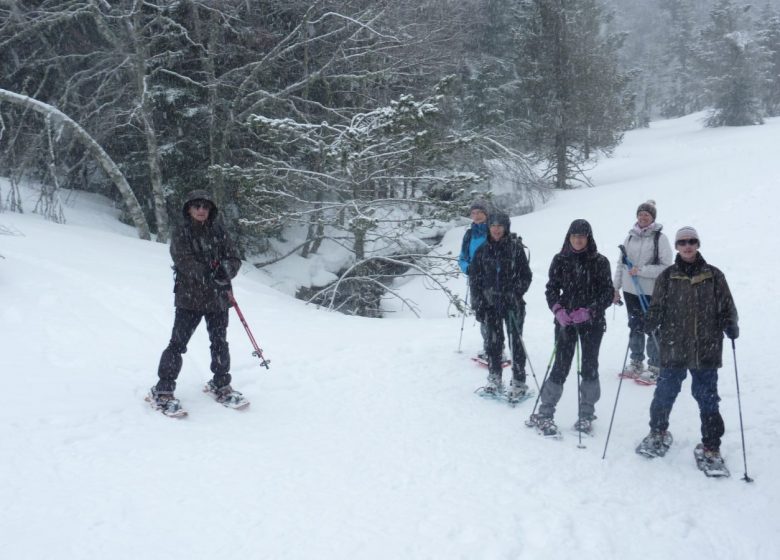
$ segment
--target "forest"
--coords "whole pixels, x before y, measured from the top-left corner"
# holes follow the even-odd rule
[[[470,200],[480,195],[513,215],[527,213],[559,190],[591,186],[587,169],[618,146],[624,132],[656,120],[707,110],[707,126],[751,126],[780,113],[780,7],[776,1],[753,5],[734,0],[333,0],[0,0],[0,175],[9,178],[10,188],[0,194],[0,210],[37,213],[64,223],[67,197],[83,190],[113,198],[141,237],[166,243],[186,192],[201,187],[213,193],[226,226],[258,268],[295,254],[305,258],[335,244],[353,255],[342,273],[355,281],[336,283],[306,296],[333,301],[340,285],[343,310],[369,316],[378,316],[377,299],[390,279],[413,268],[432,277],[453,272],[452,263],[426,257],[437,226],[466,215]],[[41,195],[33,209],[24,206],[17,187],[24,181],[39,184]]]

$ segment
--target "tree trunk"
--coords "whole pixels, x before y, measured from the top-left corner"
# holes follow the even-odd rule
[[[81,126],[59,110],[52,106],[23,95],[0,89],[0,101],[6,101],[35,111],[61,121],[70,126],[77,138],[82,141],[86,148],[107,174],[119,191],[128,212],[136,228],[141,239],[150,240],[151,236],[148,224],[144,216],[140,204],[122,173],[110,157],[103,149]]]

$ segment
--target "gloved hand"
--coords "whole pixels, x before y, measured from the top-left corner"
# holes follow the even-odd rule
[[[730,323],[725,327],[724,332],[729,339],[734,340],[739,337],[739,326],[735,323]]]
[[[578,308],[569,313],[570,320],[574,324],[579,324],[584,323],[590,321],[592,317],[589,309],[585,308]]]
[[[225,266],[218,266],[214,272],[214,279],[217,284],[221,286],[225,286],[229,284],[231,279],[229,274]]]
[[[477,321],[481,323],[485,322],[486,318],[486,311],[483,307],[479,307],[474,309],[475,317]]]
[[[572,321],[569,315],[563,307],[559,304],[555,304],[552,309],[555,316],[556,321],[562,326],[568,326],[572,324]]]

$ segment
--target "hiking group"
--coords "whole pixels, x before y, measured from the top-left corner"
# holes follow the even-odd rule
[[[635,222],[620,248],[614,277],[608,259],[598,252],[591,225],[585,219],[576,219],[569,225],[561,249],[552,257],[545,290],[546,302],[553,316],[554,350],[534,410],[526,424],[548,437],[561,437],[553,417],[576,353],[578,381],[578,419],[573,429],[581,433],[590,433],[600,395],[599,350],[606,327],[605,311],[609,306],[627,304],[630,361],[620,376],[656,386],[650,409],[650,431],[636,451],[647,456],[661,456],[670,445],[669,418],[674,402],[689,371],[692,379],[692,393],[700,412],[702,442],[697,448],[697,459],[721,464],[720,445],[725,426],[719,411],[718,370],[722,365],[723,334],[734,341],[739,335],[737,311],[723,272],[703,260],[698,232],[692,227],[682,227],[675,233],[675,257],[670,242],[656,221],[657,210],[653,200],[638,205]],[[524,297],[531,283],[532,274],[521,237],[511,231],[510,217],[479,199],[470,206],[471,225],[465,233],[459,257],[460,269],[467,275],[472,308],[483,337],[485,362],[488,369],[487,385],[480,390],[487,395],[507,394],[511,402],[531,394],[526,381],[526,350],[522,337],[525,309]],[[507,334],[512,374],[508,392],[502,383],[504,326]]]

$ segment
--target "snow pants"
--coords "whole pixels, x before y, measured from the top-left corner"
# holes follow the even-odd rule
[[[601,341],[605,330],[604,324],[599,321],[586,323],[574,326],[561,327],[556,321],[555,328],[556,345],[554,362],[549,376],[542,388],[539,412],[542,416],[553,417],[556,406],[563,393],[563,385],[568,376],[574,355],[578,339],[581,347],[581,364],[578,364],[581,377],[579,399],[580,405],[579,416],[586,418],[593,417],[595,412],[595,404],[600,398],[600,386],[598,370],[598,359]]]
[[[159,380],[157,384],[157,390],[161,392],[174,392],[176,385],[176,381],[182,367],[182,359],[181,355],[187,351],[187,345],[202,318],[205,318],[206,325],[210,340],[211,364],[210,368],[214,375],[213,379],[215,386],[220,387],[229,384],[231,380],[229,347],[226,338],[229,313],[229,309],[217,312],[206,313],[176,307],[174,326],[169,344],[161,355],[158,371]]]
[[[719,449],[722,436],[725,430],[723,420],[719,410],[719,404],[720,399],[717,388],[718,376],[717,369],[691,369],[692,385],[692,394],[698,404],[700,413],[702,442],[706,448]],[[650,409],[650,426],[652,431],[666,431],[669,426],[669,418],[673,405],[687,375],[687,369],[661,368]]]
[[[513,379],[522,382],[526,381],[525,367],[527,358],[521,340],[525,315],[525,307],[515,310],[510,310],[502,313],[492,308],[488,310],[482,329],[490,374],[502,374],[501,366],[504,344],[504,327],[505,325],[510,348],[512,363]]]
[[[640,362],[644,361],[646,348],[648,360],[648,365],[659,367],[659,352],[655,337],[644,334],[644,320],[645,312],[642,308],[639,296],[623,291],[628,317],[628,326],[630,331],[629,340],[630,360]],[[648,307],[648,309],[653,297],[645,296]]]

